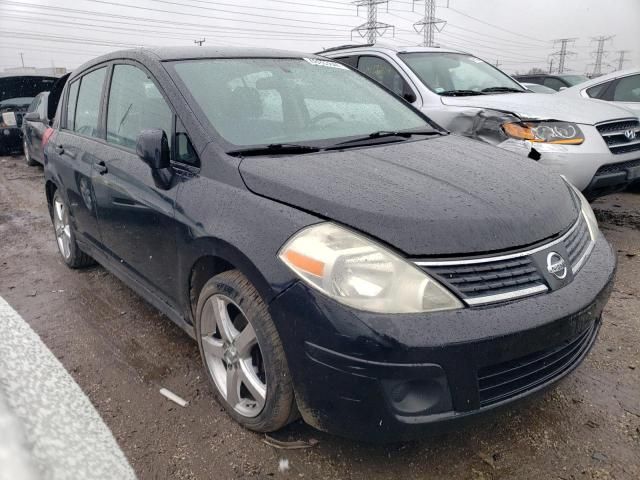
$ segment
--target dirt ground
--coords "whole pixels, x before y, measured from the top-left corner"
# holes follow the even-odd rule
[[[619,266],[614,290],[604,315],[604,324],[594,350],[575,372],[548,393],[499,415],[484,418],[479,424],[451,433],[417,442],[378,446],[355,443],[315,431],[299,422],[274,435],[277,439],[319,440],[315,447],[303,450],[280,450],[265,444],[262,436],[242,429],[215,403],[203,372],[195,342],[100,266],[81,271],[68,270],[59,258],[44,198],[42,168],[28,168],[21,157],[0,157],[0,296],[4,297],[31,325],[85,391],[110,428],[141,479],[228,479],[243,478],[384,479],[640,479],[640,194],[626,193],[609,197],[596,203],[602,230],[618,252]],[[171,403],[157,392],[163,386],[189,400],[186,409]],[[280,459],[288,459],[290,469],[281,474],[278,469]]]

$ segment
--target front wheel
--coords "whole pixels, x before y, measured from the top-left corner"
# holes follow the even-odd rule
[[[297,413],[291,379],[282,344],[266,305],[248,279],[237,270],[232,270],[214,277],[205,284],[199,297],[196,313],[196,329],[199,347],[207,375],[214,388],[214,395],[218,401],[237,422],[252,430],[266,432],[278,430],[294,419]]]

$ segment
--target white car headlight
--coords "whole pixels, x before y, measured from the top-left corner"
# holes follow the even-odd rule
[[[13,112],[6,112],[2,113],[2,120],[5,125],[9,127],[13,127],[17,126],[17,122],[15,113]]]
[[[588,201],[580,191],[568,181],[564,175],[561,175],[567,184],[575,193],[579,197],[580,203],[581,213],[587,223],[587,224],[592,242],[596,240],[599,229],[598,223],[594,213]]]
[[[341,303],[361,310],[380,313],[413,313],[438,311],[462,308],[462,303],[450,292],[414,265],[365,237],[332,223],[322,223],[305,228],[289,239],[279,253],[279,258],[309,285]]]

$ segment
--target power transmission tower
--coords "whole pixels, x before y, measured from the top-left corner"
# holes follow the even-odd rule
[[[204,44],[206,40],[206,38],[203,38],[199,40],[194,40],[194,43],[198,45],[198,46],[202,46],[203,42]]]
[[[413,24],[414,29],[419,33],[422,33],[423,37],[422,46],[434,46],[434,41],[435,31],[441,32],[446,24],[445,20],[440,19],[435,16],[436,8],[436,0],[413,0],[413,7],[415,7],[415,2],[424,1],[424,15],[421,20]]]
[[[578,38],[563,38],[554,40],[554,47],[559,43],[561,48],[557,51],[551,54],[551,56],[558,56],[558,73],[560,74],[564,72],[566,65],[565,61],[567,56],[575,55],[576,52],[566,50],[569,44],[569,43],[573,43]]]
[[[395,26],[385,23],[377,22],[377,7],[381,4],[388,4],[388,0],[356,0],[354,3],[358,9],[362,6],[367,6],[367,21],[361,25],[351,30],[351,37],[353,40],[353,33],[356,32],[362,37],[366,37],[368,43],[373,44],[376,42],[376,37],[380,37],[384,35],[388,29],[392,29],[392,36],[395,36]]]
[[[625,57],[626,53],[629,53],[629,50],[620,50],[616,52],[618,55],[617,66],[617,70],[622,70],[624,66],[625,63],[629,61]]]
[[[554,59],[552,56],[550,59],[549,57],[549,68],[548,72],[549,74],[553,73],[553,69]]]
[[[591,40],[597,42],[597,47],[595,52],[592,52],[595,58],[595,62],[591,65],[594,67],[592,73],[593,78],[602,74],[602,62],[604,57],[606,53],[604,50],[605,43],[613,38],[613,36],[601,36],[597,37],[593,37]]]

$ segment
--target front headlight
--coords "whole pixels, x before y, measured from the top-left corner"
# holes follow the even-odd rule
[[[577,124],[567,122],[551,121],[542,121],[540,122],[507,122],[502,124],[502,128],[506,135],[512,138],[539,143],[564,144],[570,144],[575,145],[584,143],[584,135]]]
[[[585,220],[587,224],[590,235],[591,240],[594,241],[596,240],[599,229],[598,223],[594,213],[588,201],[581,192],[581,191],[571,184],[564,175],[560,175],[574,192],[580,200],[580,205],[581,213]]]
[[[306,283],[341,303],[362,310],[380,313],[407,313],[428,312],[463,308],[461,302],[446,289],[411,263],[365,237],[332,223],[322,223],[303,229],[288,240],[279,253],[279,258]]]

